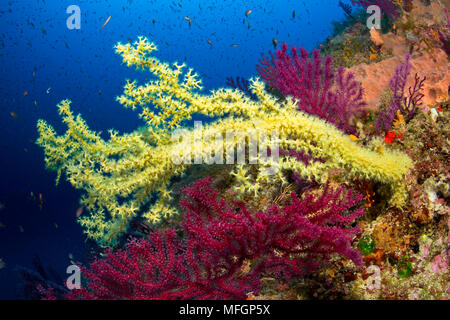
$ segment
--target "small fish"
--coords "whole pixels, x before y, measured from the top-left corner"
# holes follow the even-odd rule
[[[33,75],[33,80],[35,80],[36,74],[34,70]]]
[[[278,39],[274,38],[273,37],[272,42],[275,49],[278,44]]]
[[[40,201],[39,206],[41,212],[43,208],[43,197],[41,193],[39,195],[39,203]]]
[[[56,223],[54,223],[55,228],[58,229],[58,224]]]
[[[100,30],[102,30],[109,22],[111,18],[111,16],[109,16],[101,27]]]
[[[186,16],[183,18],[189,22],[189,27],[191,27],[191,25],[192,19]]]
[[[212,46],[212,42],[209,40],[207,40],[208,44]]]
[[[248,17],[252,12],[253,11],[249,9],[249,11],[248,9],[245,13],[245,16]]]
[[[73,254],[71,253],[69,253],[68,256],[70,260],[73,260]]]
[[[19,230],[22,234],[24,232],[24,228],[20,225],[19,226]]]
[[[4,268],[5,266],[5,264],[3,260],[2,259],[1,257],[0,259],[0,269]]]
[[[47,94],[49,94],[51,89],[51,87],[49,87],[46,91]]]
[[[84,206],[80,206],[77,210],[76,212],[76,216],[77,218],[81,216],[82,215],[84,210]]]
[[[377,55],[373,53],[371,55],[370,53],[369,59],[370,61],[375,60],[377,59]]]
[[[238,47],[238,44],[233,44],[230,46],[234,47]]]
[[[352,134],[350,134],[349,137],[352,141],[358,141],[359,139],[359,138]]]
[[[294,9],[292,13],[292,18],[294,19],[296,14]]]
[[[19,119],[19,116],[14,112],[10,112],[10,115],[15,119]]]
[[[24,97],[28,96],[28,91],[24,91],[23,96]]]

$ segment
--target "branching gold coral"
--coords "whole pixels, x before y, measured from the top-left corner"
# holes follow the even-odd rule
[[[387,150],[381,153],[361,147],[332,125],[316,117],[297,111],[295,103],[290,98],[283,105],[264,90],[264,85],[259,79],[251,79],[250,89],[258,99],[253,101],[237,89],[217,89],[208,94],[200,94],[201,82],[191,69],[185,71],[185,65],[163,63],[150,55],[157,47],[145,38],[140,38],[133,44],[117,44],[115,48],[127,65],[152,72],[156,79],[139,87],[136,81],[126,83],[123,95],[116,99],[127,108],[141,108],[140,116],[147,122],[147,128],[119,136],[116,131],[110,131],[110,137],[107,142],[90,130],[80,116],[74,117],[67,99],[58,105],[59,111],[68,129],[64,136],[57,136],[52,127],[42,120],[38,122],[39,139],[37,143],[45,149],[47,167],[58,172],[58,180],[62,172],[66,173],[68,181],[75,187],[87,191],[80,202],[90,211],[90,216],[83,216],[79,221],[85,229],[88,236],[105,245],[112,245],[119,234],[126,230],[129,220],[138,214],[153,223],[176,213],[168,204],[171,198],[168,188],[171,177],[182,174],[189,164],[183,163],[178,164],[173,161],[174,155],[180,158],[187,148],[198,149],[208,153],[215,147],[216,142],[195,139],[196,132],[191,129],[184,131],[184,143],[171,139],[171,134],[195,113],[215,117],[215,121],[201,128],[202,136],[225,135],[226,131],[244,132],[250,129],[256,129],[268,132],[277,132],[277,139],[271,141],[270,147],[277,145],[286,149],[302,150],[326,161],[312,163],[307,166],[293,157],[285,156],[270,165],[276,169],[274,175],[269,175],[262,170],[257,170],[258,174],[251,179],[243,165],[236,166],[235,177],[238,191],[257,194],[264,183],[286,184],[285,170],[294,170],[304,178],[325,181],[330,169],[341,169],[349,178],[358,177],[383,183],[391,187],[392,204],[401,207],[407,198],[402,178],[412,164],[406,155]],[[227,141],[225,151],[236,147],[236,141]],[[193,145],[187,146],[185,141],[191,141]],[[269,164],[259,162],[261,168]]]

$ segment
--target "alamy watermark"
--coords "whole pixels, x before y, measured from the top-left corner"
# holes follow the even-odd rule
[[[66,25],[69,30],[72,30],[77,29],[77,30],[81,29],[81,10],[79,6],[75,5],[71,5],[66,9],[66,13],[71,15],[67,18],[66,23]]]
[[[367,26],[370,30],[373,28],[377,29],[377,30],[381,29],[381,8],[376,5],[372,5],[367,7],[367,13],[371,15],[369,17],[367,20]]]
[[[73,264],[69,266],[68,266],[66,270],[66,273],[71,275],[67,278],[66,282],[66,286],[69,290],[80,289],[81,287],[81,270],[79,266]]]
[[[371,265],[367,268],[367,272],[372,275],[370,275],[367,279],[367,283],[366,288],[371,292],[382,289],[381,288],[381,272],[379,267],[375,265]]]

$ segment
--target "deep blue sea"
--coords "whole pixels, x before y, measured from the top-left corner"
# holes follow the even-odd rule
[[[86,260],[88,250],[81,227],[77,224],[75,214],[79,206],[80,191],[76,190],[63,179],[59,185],[55,186],[56,173],[45,170],[43,151],[34,143],[37,137],[36,123],[39,118],[46,119],[60,134],[65,129],[57,113],[56,104],[66,98],[71,99],[74,113],[80,113],[93,130],[105,132],[111,128],[127,133],[144,124],[136,113],[121,106],[115,99],[121,92],[126,79],[142,79],[147,75],[135,71],[121,64],[121,58],[114,53],[113,46],[118,42],[135,41],[138,36],[146,36],[158,46],[157,58],[170,62],[184,62],[201,76],[206,90],[224,87],[228,76],[249,78],[257,75],[256,66],[261,55],[274,50],[273,38],[292,46],[302,46],[311,51],[333,33],[332,20],[343,20],[344,13],[336,0],[266,0],[262,1],[212,0],[89,0],[2,0],[0,7],[0,202],[4,207],[0,212],[0,257],[5,265],[0,270],[0,299],[23,299],[20,287],[21,281],[16,270],[20,266],[31,269],[33,258],[38,256],[45,267],[50,267],[63,277],[71,259],[82,262]],[[65,10],[71,5],[77,5],[81,11],[80,29],[68,30],[66,22],[69,16]],[[109,16],[109,22],[102,28]]]

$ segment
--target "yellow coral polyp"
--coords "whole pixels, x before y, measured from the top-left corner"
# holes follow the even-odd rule
[[[171,140],[171,133],[196,113],[218,118],[201,129],[204,136],[211,136],[215,133],[225,134],[228,129],[244,132],[250,128],[271,132],[276,129],[279,138],[276,142],[285,149],[302,150],[314,157],[324,159],[324,162],[314,162],[307,166],[293,157],[283,156],[278,163],[271,163],[277,170],[276,174],[268,175],[259,170],[256,177],[250,177],[244,167],[239,165],[235,171],[237,192],[250,192],[256,196],[264,183],[286,184],[285,170],[294,170],[304,178],[325,181],[331,169],[341,169],[350,180],[356,177],[383,183],[391,188],[391,203],[399,208],[403,205],[407,196],[403,177],[413,163],[406,155],[386,149],[381,153],[359,145],[332,125],[323,120],[296,110],[296,104],[289,98],[283,105],[265,91],[263,83],[258,79],[251,79],[250,89],[258,99],[253,101],[237,89],[217,89],[208,94],[199,93],[202,87],[197,75],[183,64],[167,64],[151,56],[157,47],[141,36],[133,45],[118,43],[115,48],[127,65],[151,72],[156,79],[140,86],[134,81],[125,83],[123,95],[117,97],[118,102],[128,108],[141,108],[140,117],[148,124],[145,128],[123,135],[110,131],[110,138],[105,141],[97,134],[91,131],[80,116],[74,117],[67,99],[58,104],[59,112],[68,128],[64,135],[58,136],[53,128],[43,120],[39,120],[37,126],[39,136],[37,143],[45,150],[45,160],[48,168],[58,172],[57,182],[64,171],[68,180],[74,187],[86,190],[80,202],[86,207],[91,215],[79,217],[79,222],[85,229],[87,236],[106,246],[112,245],[119,235],[126,230],[130,220],[138,214],[151,223],[156,223],[163,218],[176,214],[176,210],[167,205],[171,198],[168,188],[171,177],[183,174],[187,167],[184,163],[174,164],[172,154],[182,153],[186,146]],[[194,140],[194,130],[187,130],[186,135],[192,143],[191,149],[212,150],[214,141]],[[153,205],[149,206],[155,194],[158,198]],[[237,142],[227,142],[233,149]]]

